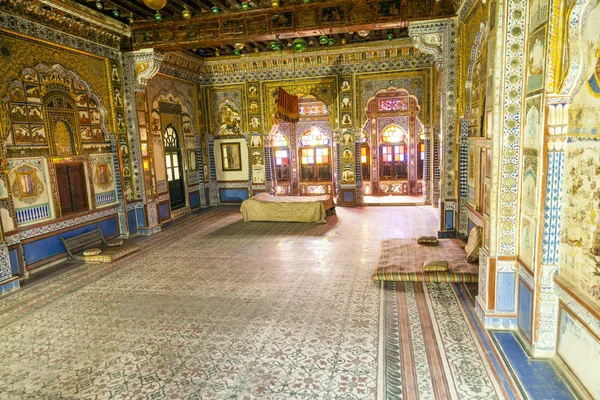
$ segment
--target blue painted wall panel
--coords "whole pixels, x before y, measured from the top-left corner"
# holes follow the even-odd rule
[[[354,192],[352,191],[344,191],[343,194],[343,199],[345,203],[352,203],[355,201],[354,196]]]
[[[18,249],[14,249],[9,251],[9,255],[11,270],[13,276],[18,275],[20,272],[19,259]]]
[[[454,223],[453,218],[454,220],[454,215],[453,210],[446,210],[445,213],[445,224],[444,229],[447,230],[453,230],[454,228]]]
[[[515,272],[500,272],[497,274],[496,293],[496,310],[506,312],[515,312]]]
[[[195,208],[199,206],[200,204],[200,197],[198,192],[194,192],[189,195],[190,205],[191,208]]]
[[[132,234],[137,232],[137,226],[136,215],[136,211],[134,210],[130,210],[128,213],[128,218],[129,232],[132,233]]]
[[[144,209],[142,208],[136,208],[136,213],[137,217],[138,227],[145,227],[146,225]]]
[[[169,203],[159,204],[159,215],[161,220],[168,219],[170,214],[169,207]]]
[[[66,252],[63,244],[59,239],[60,236],[68,238],[87,232],[94,230],[99,225],[105,237],[117,234],[117,219],[116,216],[110,219],[84,226],[79,225],[68,231],[62,232],[36,241],[23,244],[24,257],[27,265],[29,265]]]
[[[518,301],[519,305],[518,310],[518,326],[529,342],[531,342],[532,315],[533,299],[533,294],[529,287],[525,285],[521,280],[519,283],[519,294]]]
[[[221,202],[241,202],[247,199],[247,193],[246,189],[220,189],[220,198]]]

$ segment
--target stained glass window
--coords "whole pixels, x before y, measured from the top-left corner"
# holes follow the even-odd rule
[[[273,147],[288,147],[288,140],[283,134],[279,133],[277,133],[273,140]]]
[[[399,143],[405,140],[407,136],[406,130],[398,125],[391,125],[386,127],[382,133],[382,138],[384,142],[391,143]]]
[[[299,104],[299,116],[308,116],[327,115],[328,111],[327,106],[323,103],[319,103],[315,104],[314,103],[310,104]]]
[[[282,149],[275,149],[275,160],[277,180],[280,181],[289,181],[289,152],[287,148]]]
[[[331,180],[331,150],[327,146],[330,140],[317,129],[314,128],[302,136],[301,142],[303,147],[300,151],[301,177],[302,181],[318,181]]]
[[[329,138],[316,127],[312,127],[309,131],[302,135],[301,140],[301,146],[305,147],[324,146],[329,145]]]
[[[407,102],[403,99],[381,99],[383,100],[379,100],[379,108],[378,106],[379,111],[397,111],[406,110],[407,108]]]
[[[425,160],[425,145],[422,141],[419,145],[419,155],[417,165],[417,175],[420,180],[423,176],[423,168]]]
[[[362,145],[360,149],[360,158],[362,174],[363,180],[370,180],[370,156],[369,147],[366,145]]]
[[[398,145],[381,145],[381,160],[382,166],[381,170],[382,176],[380,177],[384,180],[403,179],[407,179],[407,169],[408,165],[407,148],[403,143]]]

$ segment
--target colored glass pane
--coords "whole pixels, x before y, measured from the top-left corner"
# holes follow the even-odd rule
[[[324,103],[320,103],[318,104],[303,104],[299,105],[299,115],[304,116],[327,115],[328,113],[327,107]]]
[[[391,143],[398,143],[404,140],[407,135],[405,129],[397,125],[391,125],[386,127],[382,133],[382,137],[384,142]]]
[[[385,99],[379,101],[379,111],[395,111],[406,110],[407,106],[406,102],[402,99]]]
[[[278,133],[273,140],[273,146],[276,147],[288,147],[288,141],[286,137],[280,133]]]
[[[317,128],[314,127],[304,134],[303,134],[300,141],[302,146],[307,146],[313,147],[311,146],[329,145],[329,138]]]

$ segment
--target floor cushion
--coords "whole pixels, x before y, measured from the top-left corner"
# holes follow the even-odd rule
[[[424,272],[443,272],[448,270],[448,262],[444,260],[430,260],[432,261],[427,261],[423,263],[423,268]]]
[[[439,245],[437,237],[433,236],[422,236],[417,239],[417,243],[423,245],[433,246],[437,246]]]
[[[83,253],[84,256],[94,256],[98,255],[102,253],[102,250],[98,248],[90,248],[83,251]]]

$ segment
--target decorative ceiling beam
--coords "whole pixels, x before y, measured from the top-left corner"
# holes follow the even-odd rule
[[[131,13],[135,17],[144,19],[147,18],[153,18],[154,13],[151,9],[139,6],[137,3],[133,3],[125,0],[111,0],[112,3],[117,6],[120,10],[125,11]]]
[[[328,27],[324,29],[320,27],[309,29],[273,29],[272,21],[265,20],[266,31],[252,31],[252,25],[246,20],[215,19],[202,23],[194,24],[191,20],[184,23],[179,22],[141,26],[135,22],[132,31],[134,49],[151,47],[171,49],[183,46],[190,48],[196,48],[218,46],[222,43],[231,44],[238,42],[266,42],[299,37],[316,37],[318,42],[318,36],[323,35],[346,34],[364,29],[370,31],[370,37],[375,38],[374,31],[386,28],[405,28],[409,25],[407,21],[401,21]]]
[[[426,20],[434,18],[444,18],[454,16],[453,11],[435,15],[431,2],[422,2],[417,6],[416,0],[409,6],[391,9],[363,1],[324,1],[312,4],[298,4],[272,9],[262,8],[240,12],[223,5],[221,1],[211,0],[208,3],[217,5],[223,12],[216,15],[209,14],[196,15],[190,20],[182,20],[169,21],[167,17],[163,22],[149,21],[135,23],[132,27],[134,39],[133,48],[142,48],[193,44],[197,47],[207,47],[224,43],[274,40],[276,35],[283,39],[289,38],[352,33],[362,29],[370,30],[406,28],[409,21]],[[207,0],[194,0],[206,5]],[[450,0],[442,0],[443,4]],[[176,18],[181,18],[179,12]]]

